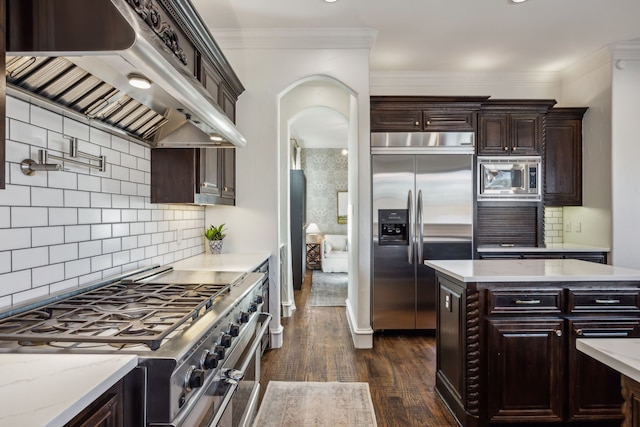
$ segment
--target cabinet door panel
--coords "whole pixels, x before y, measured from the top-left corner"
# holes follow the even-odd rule
[[[235,198],[236,190],[235,155],[236,154],[235,149],[219,149],[224,150],[222,160],[223,164],[222,171],[222,197],[229,198]]]
[[[508,124],[508,118],[507,114],[480,114],[478,120],[479,125],[478,138],[478,155],[497,155],[499,156],[508,154],[507,140]]]
[[[220,149],[212,148],[201,148],[200,153],[201,158],[200,165],[200,175],[201,179],[199,183],[200,188],[200,192],[208,193],[215,196],[221,196],[220,169]]]
[[[489,419],[492,422],[543,422],[561,421],[563,416],[564,393],[562,369],[563,365],[563,320],[558,318],[546,319],[526,319],[511,318],[507,319],[488,319],[487,324],[487,383]]]
[[[510,143],[512,155],[540,155],[539,130],[540,114],[511,114],[510,119]]]
[[[371,111],[371,131],[422,131],[422,111],[418,110],[400,110],[388,111],[390,110],[378,111]]]
[[[576,338],[612,338],[635,337],[639,336],[640,319],[610,319],[574,320],[569,320],[570,341],[569,350],[569,374],[568,383],[570,388],[569,401],[569,417],[570,421],[622,418],[621,407],[623,401],[620,390],[620,373],[577,350],[575,343]]]

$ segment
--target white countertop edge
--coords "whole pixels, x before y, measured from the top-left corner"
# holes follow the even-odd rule
[[[610,247],[605,247],[595,246],[567,243],[563,243],[561,244],[549,244],[543,247],[519,247],[515,246],[511,247],[491,246],[477,246],[477,253],[534,253],[557,252],[610,252]]]
[[[255,253],[227,253],[217,254],[203,253],[187,258],[180,260],[170,264],[175,270],[192,270],[215,271],[249,272],[254,270],[264,262],[270,258],[271,254],[267,252],[257,252]]]
[[[628,338],[593,338],[589,339],[576,339],[576,346],[577,349],[635,381],[640,383],[640,339]]]
[[[21,354],[0,354],[0,373],[8,368],[0,377],[0,399],[5,409],[0,413],[0,427],[27,426],[58,427],[67,423],[138,365],[138,359],[136,355],[42,354]]]
[[[631,269],[572,259],[493,259],[489,260],[425,260],[423,264],[462,282],[595,282],[618,281],[640,281],[640,271]]]

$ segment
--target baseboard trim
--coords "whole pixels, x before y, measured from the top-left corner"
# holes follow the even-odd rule
[[[357,324],[356,319],[351,309],[351,304],[349,299],[347,299],[346,304],[346,313],[352,338],[353,343],[355,348],[362,349],[369,349],[373,347],[373,330],[371,327],[367,328],[357,328],[356,326]]]
[[[271,348],[281,348],[283,345],[283,331],[284,329],[282,325],[279,325],[278,328],[272,329],[270,329],[270,342],[269,344]]]

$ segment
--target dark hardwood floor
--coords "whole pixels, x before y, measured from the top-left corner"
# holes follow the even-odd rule
[[[282,319],[284,329],[283,348],[266,350],[262,361],[261,374],[262,394],[269,381],[319,381],[368,382],[376,415],[378,426],[434,426],[442,427],[458,425],[434,391],[435,381],[435,337],[406,333],[375,334],[373,349],[354,349],[344,307],[310,307],[311,271],[307,271],[302,289],[294,292],[297,309],[292,317]]]

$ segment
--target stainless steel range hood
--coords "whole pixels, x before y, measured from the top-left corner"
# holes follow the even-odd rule
[[[7,82],[9,87],[49,101],[148,142],[153,147],[196,147],[245,146],[246,140],[218,105],[218,100],[201,84],[202,60],[219,65],[237,97],[244,89],[190,2],[174,0],[7,0]],[[148,90],[131,87],[128,77],[132,74],[142,75],[152,83]],[[214,141],[211,136],[221,137]]]

